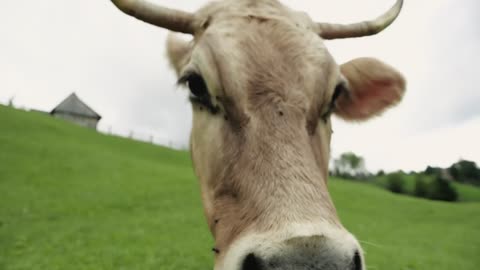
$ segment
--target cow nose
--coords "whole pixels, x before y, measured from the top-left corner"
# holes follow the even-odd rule
[[[359,252],[358,251],[356,252],[355,253],[351,269],[354,270],[362,270],[362,260]]]
[[[274,247],[266,247],[250,253],[243,258],[241,265],[241,270],[336,270],[363,270],[362,256],[358,249],[341,242],[333,241],[324,237],[318,236],[312,237],[299,237],[290,239]]]
[[[252,253],[248,255],[247,255],[243,262],[242,266],[242,270],[262,270],[262,261]]]
[[[269,262],[263,260],[252,253],[248,254],[243,261],[241,270],[287,270],[291,269],[306,270],[327,270],[331,269],[340,270],[362,270],[362,260],[359,252],[357,250],[354,255],[350,262],[344,265],[344,268],[340,268],[332,262],[328,263],[324,263],[320,262],[317,263],[313,262],[285,262],[284,266],[281,262],[274,263],[274,261]]]

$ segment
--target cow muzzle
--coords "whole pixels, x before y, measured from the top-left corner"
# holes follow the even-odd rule
[[[271,234],[257,235],[247,235],[235,242],[229,250],[224,258],[218,261],[215,270],[365,270],[363,255],[361,248],[356,239],[348,232],[342,228],[310,230],[303,228],[293,233],[283,232]],[[313,226],[307,226],[309,229]]]

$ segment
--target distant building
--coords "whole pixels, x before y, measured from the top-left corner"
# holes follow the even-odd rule
[[[73,93],[69,96],[53,109],[50,113],[53,117],[61,118],[79,125],[89,128],[96,129],[101,116],[92,109],[81,100],[78,97],[75,93]]]

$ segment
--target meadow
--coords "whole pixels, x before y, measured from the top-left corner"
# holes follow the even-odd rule
[[[4,270],[137,269],[186,270],[213,269],[213,241],[208,231],[202,211],[199,188],[193,173],[188,152],[176,151],[149,144],[101,134],[43,115],[0,106],[0,269]],[[392,194],[374,186],[331,178],[329,187],[344,225],[359,238],[366,252],[368,269],[409,270],[477,270],[480,264],[480,203],[472,199],[461,203],[447,203],[430,201]],[[469,188],[466,196],[477,197]]]

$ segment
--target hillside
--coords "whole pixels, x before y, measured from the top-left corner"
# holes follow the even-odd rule
[[[192,171],[188,153],[104,135],[38,114],[18,111],[0,105],[0,270],[87,269],[180,269],[185,270],[212,269],[212,241],[203,217],[198,186]],[[455,204],[428,201],[395,195],[371,186],[333,179],[330,183],[331,192],[345,226],[358,236],[366,250],[369,269],[409,270],[478,269],[480,249],[480,204],[471,202]]]

